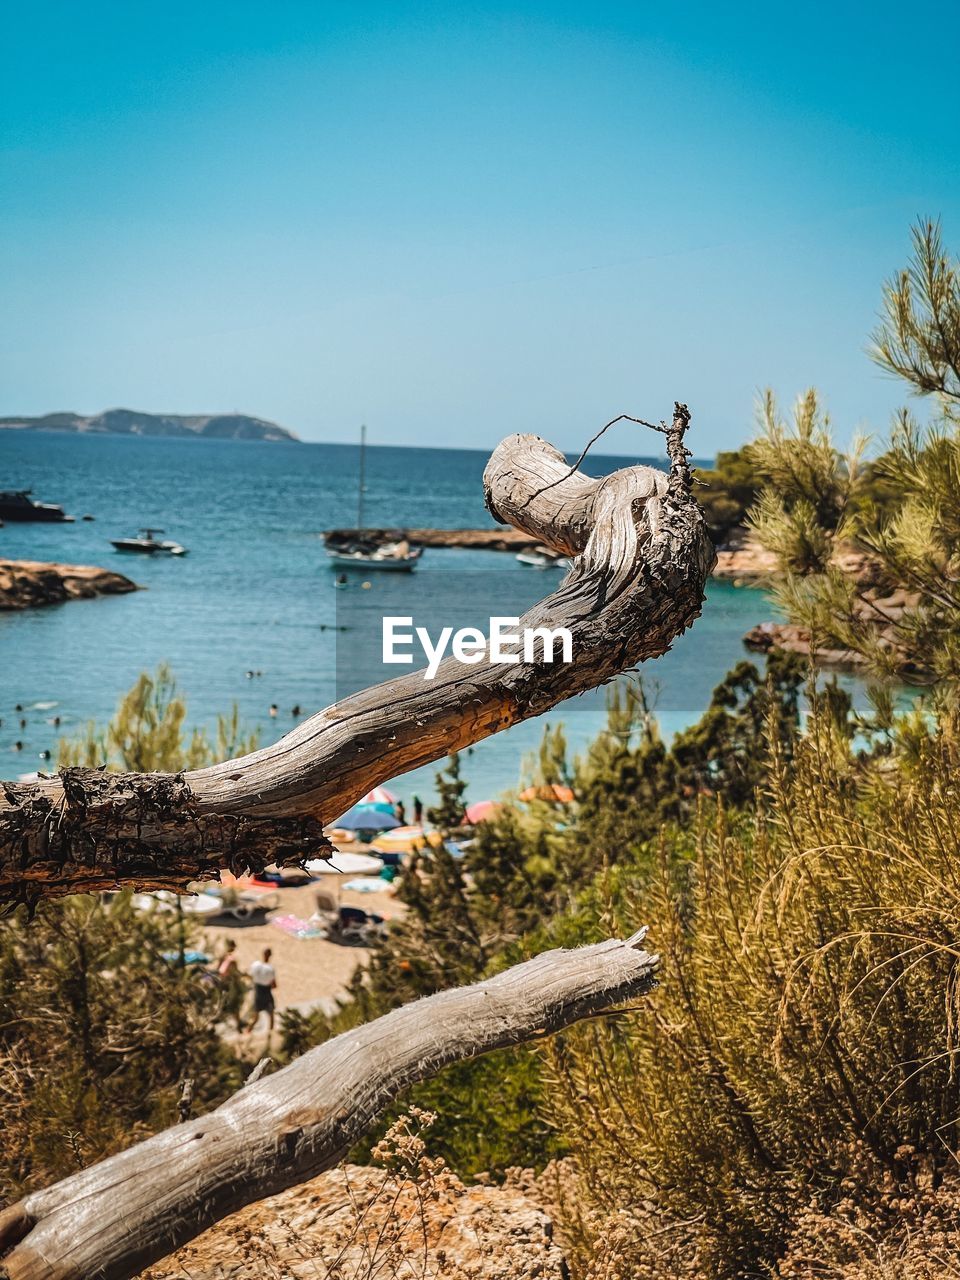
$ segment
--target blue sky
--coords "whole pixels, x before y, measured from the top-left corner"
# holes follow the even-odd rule
[[[679,397],[693,409],[698,455],[733,446],[749,435],[756,392],[769,383],[787,404],[810,383],[821,388],[839,433],[883,429],[905,394],[863,354],[885,277],[905,261],[914,217],[942,215],[947,243],[959,248],[957,5],[569,4],[540,5],[253,3],[44,3],[5,7],[0,42],[0,266],[5,304],[0,312],[0,414],[122,406],[184,412],[238,409],[276,420],[310,439],[353,440],[364,420],[375,443],[490,446],[507,430],[534,430],[572,449],[615,413],[664,416]],[[621,426],[608,452],[649,449]]]

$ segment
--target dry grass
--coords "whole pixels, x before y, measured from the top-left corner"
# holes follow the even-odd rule
[[[486,1185],[464,1186],[440,1159],[430,1155],[426,1141],[435,1116],[412,1106],[391,1128],[374,1151],[375,1167],[345,1166],[233,1216],[143,1275],[149,1280],[564,1280],[564,1264],[558,1250],[550,1243],[549,1223],[544,1214],[517,1193]]]
[[[647,1008],[618,1021],[577,1028],[550,1049],[556,1119],[573,1145],[579,1180],[580,1213],[564,1217],[581,1274],[593,1280],[679,1276],[827,1275],[881,1277],[902,1250],[917,1252],[908,1235],[888,1235],[912,1205],[922,1225],[937,1187],[955,1174],[960,1083],[956,1070],[957,978],[960,949],[960,759],[955,722],[946,722],[908,755],[864,767],[824,720],[804,740],[790,780],[773,760],[767,816],[730,824],[720,809],[700,815],[695,860],[681,863],[663,853],[653,881],[626,887],[609,913],[656,922],[655,944],[663,957],[662,986]],[[815,1265],[798,1249],[816,1221],[824,1255]],[[821,1226],[835,1221],[835,1242]]]

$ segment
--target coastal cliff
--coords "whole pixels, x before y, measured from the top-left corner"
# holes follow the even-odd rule
[[[0,559],[0,610],[13,610],[60,603],[69,600],[91,598],[102,595],[121,594],[138,590],[138,585],[121,574],[91,566]]]

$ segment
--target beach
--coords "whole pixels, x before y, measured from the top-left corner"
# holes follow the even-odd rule
[[[270,918],[291,915],[306,921],[315,910],[317,892],[337,897],[336,876],[317,877],[311,884],[278,889],[279,905],[261,924],[220,923],[203,926],[204,951],[219,960],[229,939],[235,942],[237,960],[242,972],[247,974],[252,963],[260,959],[265,947],[273,951],[272,961],[277,973],[276,1005],[278,1012],[293,1008],[305,1013],[318,1007],[330,1013],[358,967],[366,963],[368,952],[365,947],[338,944],[322,938],[300,938],[285,932],[270,922]],[[362,894],[343,888],[339,901],[346,906],[355,906],[390,920],[402,914],[404,907],[384,881],[383,891]],[[266,1023],[262,1019],[254,1039],[266,1034]]]

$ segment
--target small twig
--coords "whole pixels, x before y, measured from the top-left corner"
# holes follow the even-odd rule
[[[269,1066],[273,1064],[271,1057],[263,1057],[258,1062],[244,1083],[243,1087],[249,1086],[257,1082],[263,1075]]]
[[[677,481],[682,487],[685,494],[689,494],[693,481],[688,461],[693,455],[683,444],[683,438],[689,426],[691,416],[687,405],[675,401],[673,421],[670,428],[662,427],[667,437],[667,453],[671,463],[671,481]]]
[[[191,1115],[194,1097],[194,1080],[188,1077],[183,1084],[180,1097],[178,1104],[178,1111],[180,1123],[184,1123],[190,1119]]]
[[[587,455],[590,449],[602,436],[609,428],[621,421],[629,421],[649,428],[664,434],[669,434],[669,430],[664,423],[658,425],[642,419],[626,414],[621,414],[608,422],[590,439],[575,463],[571,467],[567,474],[560,477],[532,494],[523,504],[521,509],[525,509],[531,502],[545,492],[562,483],[575,473]]]

